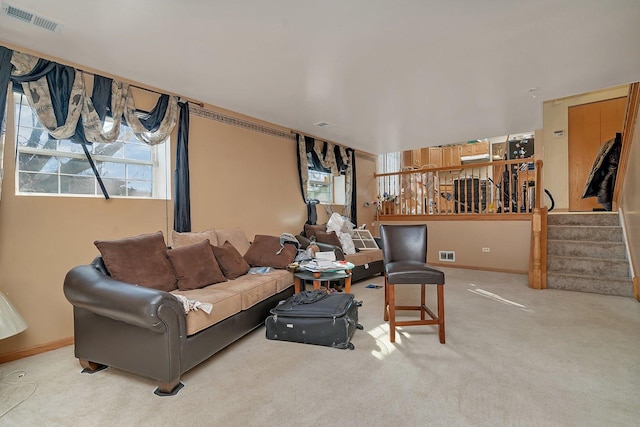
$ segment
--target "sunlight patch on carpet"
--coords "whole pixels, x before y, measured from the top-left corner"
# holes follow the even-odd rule
[[[378,359],[382,360],[390,355],[396,348],[394,344],[389,342],[389,325],[385,323],[372,328],[366,332],[375,339],[378,345],[378,349],[371,350],[371,354]],[[396,340],[401,344],[401,338]]]
[[[479,289],[467,289],[468,291],[473,293],[493,300],[501,303],[514,306],[519,308],[523,310],[523,311],[532,312],[529,308],[528,310],[526,306],[510,300],[504,298],[496,294],[477,288]]]

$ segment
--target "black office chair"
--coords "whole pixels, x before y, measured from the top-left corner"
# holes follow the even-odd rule
[[[426,264],[427,247],[427,228],[425,224],[419,225],[380,225],[380,231],[384,262],[385,286],[385,303],[384,320],[389,321],[390,329],[390,341],[395,343],[395,326],[434,325],[438,325],[440,343],[445,344],[444,289],[445,278],[443,272],[430,267]],[[395,285],[414,285],[415,283],[421,285],[421,302],[419,306],[395,306]],[[426,305],[426,294],[425,285],[437,285],[437,317]],[[420,320],[396,321],[396,310],[415,310],[420,311]]]

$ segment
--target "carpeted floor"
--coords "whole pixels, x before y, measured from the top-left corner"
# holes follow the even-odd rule
[[[383,284],[380,277],[354,284],[351,291],[364,303],[359,313],[364,329],[354,334],[355,351],[265,340],[263,327],[218,354],[183,376],[184,387],[177,396],[160,398],[154,395],[155,382],[111,368],[92,375],[82,373],[70,347],[0,365],[0,376],[22,369],[27,375],[17,380],[38,384],[35,393],[0,419],[0,426],[146,426],[169,425],[194,426],[442,426],[636,426],[640,417],[640,305],[633,299],[556,290],[534,291],[527,287],[527,276],[445,268],[447,283],[445,287],[447,344],[440,345],[433,326],[406,327],[401,330],[395,345],[388,343],[388,328],[382,320],[383,289],[366,289],[368,283]],[[399,299],[408,299],[418,287],[405,287],[399,290]]]

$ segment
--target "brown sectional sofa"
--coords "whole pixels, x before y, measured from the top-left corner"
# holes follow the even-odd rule
[[[102,256],[97,258],[89,265],[78,266],[69,271],[64,282],[64,294],[73,306],[74,320],[75,355],[87,372],[93,372],[110,366],[150,378],[158,382],[157,395],[171,395],[177,393],[182,386],[180,376],[217,352],[263,324],[270,311],[277,303],[293,294],[293,274],[284,269],[275,269],[265,274],[244,274],[229,280],[189,290],[174,289],[169,291],[126,282],[111,276],[104,259],[105,253],[101,250]],[[239,254],[248,259],[250,245],[240,229],[228,230],[209,230],[207,239],[214,246],[235,242]],[[201,309],[185,311],[183,304],[174,295],[184,295],[188,300],[213,304],[210,315]],[[184,235],[174,233],[173,245],[189,245],[203,238],[202,233],[191,233]],[[291,261],[287,259],[283,261],[276,259],[280,267]],[[272,247],[266,245],[268,256],[273,255]],[[295,252],[286,251],[286,257]],[[122,266],[113,265],[114,271]],[[186,242],[177,242],[186,237]]]

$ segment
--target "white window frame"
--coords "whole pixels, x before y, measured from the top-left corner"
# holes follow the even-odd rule
[[[83,151],[77,152],[55,149],[48,149],[24,146],[19,143],[22,129],[33,129],[31,125],[19,126],[20,115],[16,113],[15,125],[15,194],[23,196],[88,197],[100,198],[104,197],[100,188],[96,177],[90,168],[88,173],[78,174],[65,174],[60,172],[60,168],[55,172],[41,172],[20,170],[20,154],[29,154],[59,158],[67,158],[83,160],[88,160]],[[134,199],[156,199],[167,200],[171,199],[170,185],[171,181],[170,160],[170,137],[163,143],[150,146],[151,160],[140,160],[94,154],[94,150],[97,144],[88,145],[91,155],[97,167],[100,162],[116,163],[127,165],[135,165],[152,166],[152,177],[150,181],[130,179],[126,175],[128,168],[125,168],[125,176],[123,180],[125,183],[139,181],[151,183],[151,196],[111,194],[108,197]],[[29,191],[20,191],[20,173],[28,173],[57,175],[58,183],[58,191],[54,193]],[[80,193],[69,193],[61,192],[60,178],[65,176],[72,176],[92,177],[94,185],[94,194]],[[15,99],[12,105],[14,109],[22,102],[22,108],[30,108],[24,96],[14,92]],[[134,139],[126,140],[119,139],[117,141],[125,144],[146,145]],[[57,143],[57,149],[64,139]]]
[[[344,205],[346,200],[345,183],[345,175],[334,176],[329,172],[320,172],[309,168],[308,177],[308,181],[307,194],[310,199],[318,199],[321,203],[339,205]],[[328,188],[329,198],[318,197],[318,194],[312,190],[311,186],[322,186]],[[312,174],[319,174],[328,178],[326,181],[312,180]]]

